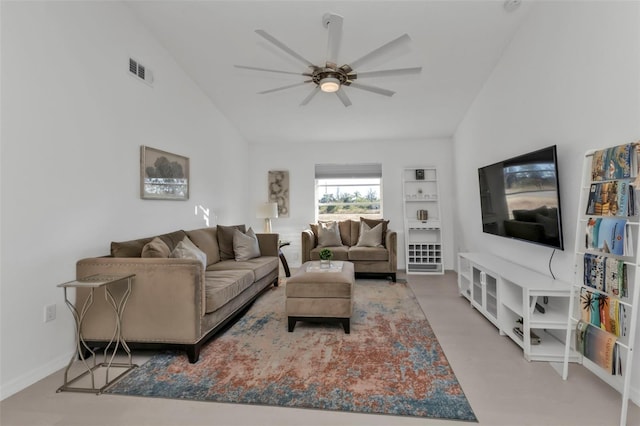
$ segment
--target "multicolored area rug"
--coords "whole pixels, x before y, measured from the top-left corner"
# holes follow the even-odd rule
[[[340,324],[297,323],[294,332],[289,334],[284,310],[285,292],[284,285],[270,290],[259,298],[242,319],[202,349],[199,362],[190,365],[184,353],[157,354],[107,391],[113,394],[320,409],[476,421],[475,416],[426,318],[412,292],[405,284],[374,280],[357,280],[354,291],[355,305],[351,323],[351,334],[345,334]]]

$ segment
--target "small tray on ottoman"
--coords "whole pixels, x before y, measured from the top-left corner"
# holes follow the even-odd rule
[[[335,266],[331,268],[320,267],[320,261],[311,261],[304,263],[300,269],[287,280],[286,289],[286,312],[288,319],[288,331],[292,332],[297,321],[334,322],[336,321],[342,323],[346,334],[350,334],[350,319],[352,312],[354,277],[354,267],[351,262],[343,261],[330,262]]]

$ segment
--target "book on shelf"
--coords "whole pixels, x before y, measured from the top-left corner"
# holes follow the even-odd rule
[[[616,372],[621,371],[620,364],[619,354],[616,336],[606,331],[582,321],[579,321],[576,327],[576,348],[582,355],[612,374],[616,374]]]
[[[589,194],[586,211],[586,215],[613,216],[621,216],[623,217],[635,215],[635,198],[633,192],[633,187],[629,179],[601,182],[593,182],[590,186]]]
[[[586,249],[624,256],[633,256],[633,251],[631,233],[626,219],[610,218],[590,218],[587,220],[585,246]]]
[[[637,159],[636,144],[624,144],[600,150],[594,152],[592,160],[591,171],[591,181],[600,181],[631,178],[637,176],[637,172],[638,164]]]

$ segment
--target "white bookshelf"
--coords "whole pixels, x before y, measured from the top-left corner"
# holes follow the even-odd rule
[[[444,274],[442,241],[440,215],[440,198],[437,168],[428,166],[421,167],[404,168],[402,177],[403,189],[404,230],[405,236],[405,265],[407,274]],[[427,212],[427,218],[421,218],[419,214],[422,210]]]
[[[640,293],[637,289],[640,280],[639,263],[640,246],[639,217],[636,210],[636,216],[621,217],[627,219],[627,224],[632,236],[634,255],[630,256],[622,256],[586,249],[585,241],[588,219],[602,217],[594,214],[586,214],[592,180],[591,170],[593,157],[596,150],[590,150],[584,154],[580,193],[576,224],[576,230],[574,270],[574,278],[570,308],[567,324],[565,349],[567,356],[564,361],[563,378],[568,379],[568,354],[574,353],[575,345],[576,326],[581,318],[580,296],[582,288],[596,294],[606,294],[611,300],[616,300],[627,309],[627,326],[626,333],[618,337],[616,343],[621,361],[621,374],[612,374],[587,358],[580,355],[579,362],[594,374],[621,393],[622,400],[621,404],[620,425],[626,425],[628,407],[630,396],[630,384],[632,375],[638,308]],[[628,293],[625,297],[621,295],[617,297],[607,292],[600,291],[584,284],[584,255],[590,253],[623,261],[626,265]],[[636,206],[637,198],[640,194],[635,187]],[[636,149],[635,143],[632,152]]]

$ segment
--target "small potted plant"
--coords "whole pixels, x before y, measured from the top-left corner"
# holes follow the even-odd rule
[[[319,252],[319,256],[321,260],[321,267],[326,267],[326,268],[330,267],[330,262],[333,257],[333,253],[330,249],[326,248],[324,248]]]

